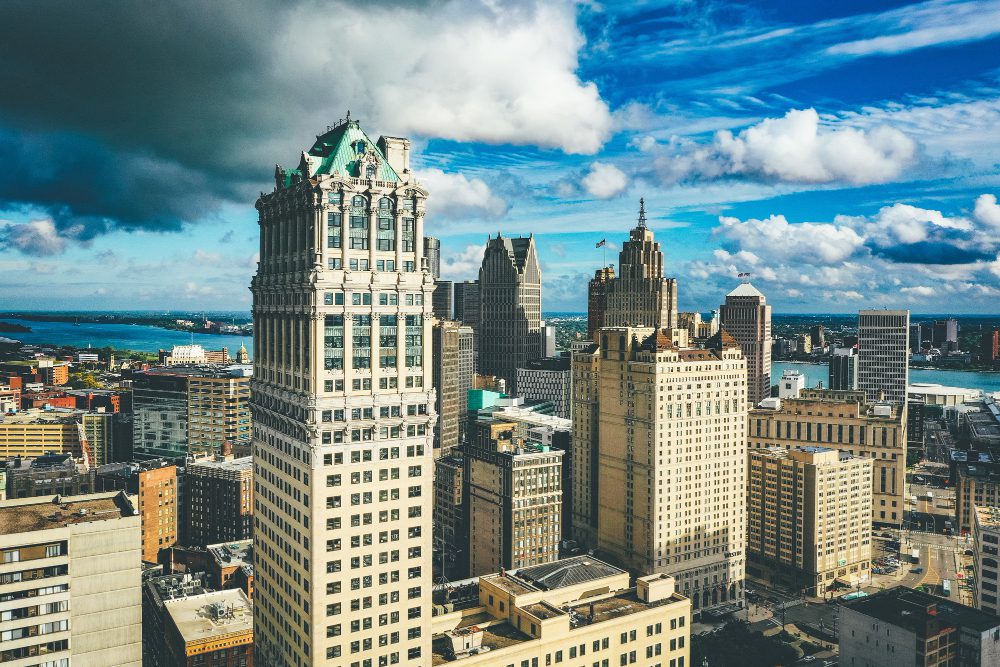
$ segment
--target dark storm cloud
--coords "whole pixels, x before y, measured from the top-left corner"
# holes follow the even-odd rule
[[[979,261],[989,261],[996,258],[996,250],[991,251],[981,248],[964,248],[942,241],[926,241],[913,244],[893,246],[881,248],[872,248],[872,253],[895,263],[953,265],[968,264]]]

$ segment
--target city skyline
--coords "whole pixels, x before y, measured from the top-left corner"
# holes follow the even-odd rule
[[[997,137],[991,131],[1000,113],[1000,2],[933,1],[914,3],[839,3],[836,8],[729,2],[703,6],[655,3],[606,6],[527,2],[501,8],[475,3],[442,2],[425,9],[385,5],[362,9],[334,3],[317,12],[298,6],[243,11],[183,3],[169,9],[114,7],[96,13],[67,2],[59,11],[14,4],[0,33],[1,81],[21,94],[0,101],[0,155],[10,167],[0,179],[0,267],[7,308],[248,310],[257,243],[253,199],[274,177],[263,165],[292,161],[303,144],[350,110],[372,133],[412,136],[415,178],[430,190],[426,233],[440,239],[443,279],[474,279],[488,234],[535,235],[543,277],[543,312],[585,312],[588,281],[603,262],[595,243],[606,238],[613,257],[634,224],[638,198],[645,196],[650,226],[664,247],[664,276],[678,278],[681,310],[709,310],[749,271],[777,313],[851,312],[884,305],[919,312],[988,313],[1000,287]],[[321,58],[297,59],[281,46],[295,35],[316,45]],[[338,27],[347,50],[319,39],[325,25]],[[366,29],[376,24],[392,38],[371,40]],[[383,65],[396,60],[418,63],[411,68]],[[31,55],[41,48],[53,56],[40,61]],[[261,41],[255,27],[273,26]]]

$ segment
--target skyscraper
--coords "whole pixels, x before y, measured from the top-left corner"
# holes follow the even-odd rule
[[[857,351],[853,348],[835,348],[829,359],[828,376],[828,389],[837,390],[845,391],[858,389],[858,362]]]
[[[645,201],[641,199],[637,226],[630,231],[629,240],[625,242],[619,255],[618,275],[607,279],[604,317],[602,322],[593,322],[598,327],[652,327],[658,329],[672,329],[678,327],[676,279],[664,277],[664,259],[659,243],[655,242],[652,230],[646,227]],[[591,323],[588,318],[588,330]]]
[[[427,263],[427,267],[435,281],[439,280],[441,275],[440,268],[440,240],[436,238],[425,236],[423,241],[424,253]]]
[[[770,396],[771,386],[771,306],[767,305],[765,296],[756,288],[748,282],[744,282],[727,294],[724,304],[720,307],[721,325],[740,345],[747,363],[748,404],[755,407],[762,400]]]
[[[905,406],[907,394],[909,352],[908,348],[909,310],[863,310],[859,312],[858,355],[858,388],[865,392],[867,402],[885,401]]]
[[[449,320],[440,320],[435,322],[432,331],[433,350],[432,365],[433,386],[436,390],[436,402],[437,422],[434,434],[434,458],[448,454],[450,450],[459,444],[459,420],[466,418],[466,409],[460,408],[459,384],[460,324]]]
[[[452,320],[454,315],[453,300],[454,284],[452,281],[440,280],[435,280],[435,289],[432,300],[432,309],[435,317],[442,320]]]
[[[293,169],[276,168],[274,192],[259,197],[260,261],[251,288],[254,300],[254,433],[255,641],[258,663],[276,667],[348,664],[363,655],[366,664],[430,665],[432,435],[435,419],[431,381],[431,295],[434,284],[423,257],[423,218],[426,193],[409,170],[409,141],[385,136],[373,143],[355,120],[348,119],[322,133]]]
[[[610,281],[615,276],[614,267],[603,267],[595,272],[594,278],[590,280],[588,287],[588,338],[596,341],[599,330],[604,324],[607,305],[607,288]]]
[[[453,288],[454,294],[453,314],[455,320],[471,327],[478,330],[480,312],[479,285],[477,281],[454,282]]]
[[[463,325],[459,327],[458,378],[459,433],[459,443],[464,442],[467,426],[468,392],[473,388],[477,371],[476,337],[475,332],[470,326]]]
[[[479,276],[480,317],[477,329],[479,354],[479,374],[496,376],[505,380],[509,389],[516,390],[516,369],[530,360],[541,357],[541,273],[533,236],[513,238],[506,238],[499,234],[488,240]]]

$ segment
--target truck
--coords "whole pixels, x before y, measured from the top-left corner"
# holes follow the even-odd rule
[[[950,580],[942,580],[942,592],[946,597],[951,595],[951,584]]]
[[[914,563],[920,563],[920,555],[919,548],[913,548],[911,551],[911,561]]]

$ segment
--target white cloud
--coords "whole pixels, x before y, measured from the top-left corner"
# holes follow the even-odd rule
[[[602,162],[595,162],[590,165],[590,170],[583,178],[581,182],[584,189],[592,196],[601,199],[610,199],[623,193],[628,186],[628,179],[624,172],[611,164]]]
[[[902,293],[917,297],[929,297],[934,296],[938,291],[929,286],[917,285],[918,286],[904,287],[900,289]]]
[[[992,194],[982,194],[976,200],[973,214],[976,220],[984,224],[994,228],[1000,228],[1000,205],[998,205],[996,196]]]
[[[441,267],[442,279],[458,281],[467,280],[475,280],[478,276],[478,271],[482,263],[485,247],[485,243],[481,245],[468,245],[459,251],[445,254],[442,258]]]
[[[419,172],[419,180],[430,192],[427,202],[428,215],[451,219],[483,218],[488,219],[495,219],[505,216],[508,210],[508,204],[493,192],[485,182],[477,178],[467,178],[464,174],[447,173],[439,169],[427,169]]]
[[[279,68],[316,87],[316,98],[328,99],[329,87],[315,82],[333,82],[340,103],[348,100],[379,125],[396,133],[470,141],[551,147],[570,153],[592,154],[601,148],[611,132],[612,117],[595,84],[577,78],[578,52],[586,41],[577,26],[573,3],[506,3],[453,1],[428,5],[382,6],[365,3],[337,4],[318,13],[314,2],[298,8],[284,30],[277,52]],[[285,43],[312,44],[308,58]]]
[[[882,208],[871,222],[862,218],[860,224],[866,228],[864,232],[867,236],[882,245],[899,244],[912,244],[927,240],[934,231],[947,229],[965,231],[971,230],[973,226],[968,220],[960,217],[950,218],[945,216],[939,211],[921,208],[901,203],[896,203],[891,206]],[[850,218],[840,217],[838,221],[852,220]]]
[[[737,244],[744,251],[749,250],[770,265],[789,261],[808,264],[831,264],[844,261],[857,251],[864,243],[864,239],[854,230],[849,227],[826,223],[802,223],[790,224],[783,215],[773,215],[763,220],[751,219],[743,221],[732,217],[720,217],[721,225],[716,231]]]
[[[843,181],[857,184],[884,182],[898,175],[915,158],[916,143],[897,129],[886,126],[875,127],[868,132],[849,127],[835,128],[821,128],[817,111],[811,109],[791,110],[782,118],[769,118],[734,135],[728,129],[717,132],[713,146],[715,159],[723,161],[718,167],[723,173],[755,175],[784,181],[816,183]]]
[[[48,219],[41,219],[19,224],[9,224],[4,228],[0,229],[0,241],[7,246],[29,255],[44,256],[59,254],[65,250],[67,241],[65,237],[60,234],[53,221]]]

